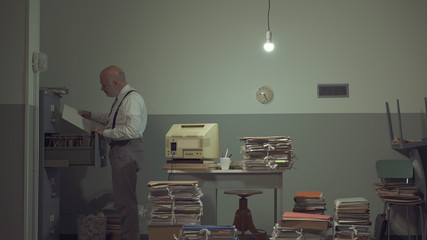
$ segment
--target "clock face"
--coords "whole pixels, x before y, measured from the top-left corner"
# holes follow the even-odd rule
[[[273,96],[273,92],[270,87],[265,86],[261,86],[256,92],[256,98],[259,102],[264,104],[270,102],[272,100]]]

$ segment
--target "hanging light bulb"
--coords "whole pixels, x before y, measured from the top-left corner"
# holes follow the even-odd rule
[[[268,52],[269,52],[273,51],[274,47],[274,45],[272,41],[272,34],[270,30],[270,0],[268,0],[268,6],[267,23],[268,23],[267,25],[266,42],[264,45],[264,50]]]
[[[268,52],[270,52],[274,50],[274,43],[272,43],[272,35],[271,31],[267,31],[266,36],[266,43],[264,45],[264,50]]]

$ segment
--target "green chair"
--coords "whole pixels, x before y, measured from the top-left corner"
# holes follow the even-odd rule
[[[406,213],[408,232],[408,240],[410,240],[410,229],[409,206],[417,206],[419,211],[419,215],[421,228],[421,236],[424,240],[423,206],[422,208],[423,201],[419,198],[403,198],[403,201],[399,196],[399,188],[404,189],[401,187],[413,186],[413,163],[409,160],[378,160],[376,163],[376,168],[377,176],[382,180],[382,184],[393,183],[402,183],[401,185],[396,187],[396,194],[394,199],[393,196],[383,197],[385,196],[380,196],[384,202],[384,213],[386,213],[387,223],[387,239],[390,240],[390,225],[391,227],[390,211],[393,205],[406,206]],[[418,236],[418,232],[416,235]]]

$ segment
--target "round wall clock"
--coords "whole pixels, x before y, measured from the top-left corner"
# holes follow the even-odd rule
[[[256,99],[261,103],[265,104],[271,101],[273,97],[273,92],[271,88],[267,86],[261,86],[256,92]]]

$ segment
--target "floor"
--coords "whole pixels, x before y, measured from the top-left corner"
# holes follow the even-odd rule
[[[78,240],[78,236],[76,235],[71,234],[69,235],[61,235],[59,238],[59,240]],[[258,240],[254,237],[249,235],[245,235],[245,240]],[[140,240],[148,240],[148,235],[141,235],[141,236]],[[269,239],[269,236],[267,236],[267,239]],[[108,239],[109,238],[105,239],[108,240]]]
[[[70,234],[66,235],[60,235],[59,240],[78,240],[78,236],[73,234]],[[148,240],[148,235],[141,235],[141,236],[140,240]],[[108,240],[108,239],[109,238],[105,239]]]

